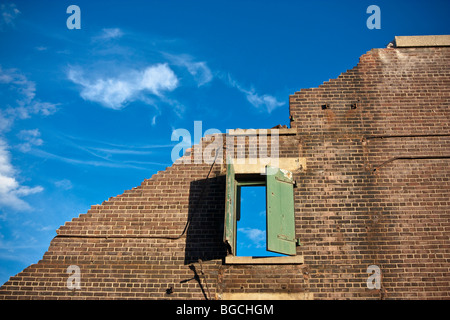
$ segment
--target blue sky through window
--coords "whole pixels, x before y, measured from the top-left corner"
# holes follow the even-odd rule
[[[240,203],[241,207],[240,214],[240,219],[237,223],[237,240],[236,244],[237,256],[283,256],[280,254],[271,252],[266,250],[266,186],[247,186],[245,187],[241,187],[241,198]]]

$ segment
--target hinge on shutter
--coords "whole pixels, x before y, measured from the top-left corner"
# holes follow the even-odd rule
[[[287,237],[288,236],[282,234],[278,234],[277,237],[277,238],[282,240],[284,241],[293,242],[297,245],[295,246],[300,246],[302,245],[299,238],[297,238],[291,239]]]
[[[281,179],[277,177],[275,177],[276,180],[284,183],[291,184],[295,187],[297,187],[297,185],[296,180],[288,181]]]

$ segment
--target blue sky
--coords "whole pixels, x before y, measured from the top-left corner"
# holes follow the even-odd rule
[[[266,250],[266,187],[262,186],[248,186],[246,187],[241,187],[240,200],[240,219],[237,223],[236,256],[279,256],[283,254],[275,253]]]
[[[384,47],[397,35],[450,34],[448,15],[450,5],[449,1],[252,1],[248,0],[234,1],[54,1],[0,1],[0,283],[41,259],[58,227],[94,205],[133,187],[172,164],[171,151],[176,142],[170,140],[174,129],[183,128],[193,132],[194,121],[202,121],[203,131],[214,127],[222,132],[235,128],[270,128],[278,124],[288,124],[288,96],[303,88],[315,87],[355,66],[360,56],[371,49]],[[381,8],[381,29],[368,30],[366,8],[373,3]],[[66,8],[74,3],[81,8],[81,29],[68,29]]]

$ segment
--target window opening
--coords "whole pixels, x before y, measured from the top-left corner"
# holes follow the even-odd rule
[[[259,179],[252,178],[250,175],[245,176],[236,176],[233,163],[229,162],[227,165],[225,199],[224,235],[223,239],[229,254],[236,256],[236,249],[238,228],[237,223],[241,218],[241,191],[242,187],[256,186],[265,186],[266,201],[258,201],[262,204],[266,204],[266,243],[268,251],[288,255],[296,255],[296,246],[300,244],[298,239],[295,238],[295,224],[293,187],[295,183],[292,172],[274,167],[266,166],[266,175],[259,175]],[[250,227],[238,225],[244,233]]]
[[[266,185],[261,185],[259,186],[238,186],[237,193],[237,229],[236,252],[236,256],[255,256],[259,257],[270,256],[286,256],[283,254],[267,251],[266,226]]]

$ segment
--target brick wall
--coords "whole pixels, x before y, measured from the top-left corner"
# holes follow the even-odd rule
[[[308,287],[316,298],[362,298],[423,299],[449,298],[450,288],[449,238],[450,234],[450,172],[450,107],[450,48],[403,48],[375,49],[362,56],[356,67],[314,89],[301,90],[290,97],[291,126],[297,129],[302,145],[302,156],[307,157],[308,171],[300,176],[301,185],[296,191],[296,201],[298,213],[297,228],[303,243],[302,252],[309,271]],[[367,290],[367,268],[370,264],[379,266],[382,274],[382,290]]]
[[[222,241],[223,233],[225,188],[224,167],[221,163],[181,163],[187,155],[165,170],[146,180],[139,186],[92,208],[86,213],[61,226],[42,259],[11,278],[0,289],[0,299],[215,299],[226,293],[309,293],[316,299],[448,299],[450,291],[449,237],[450,187],[449,176],[450,126],[450,47],[374,49],[362,56],[356,67],[314,89],[304,89],[290,96],[291,126],[296,134],[280,135],[279,157],[306,157],[307,167],[293,173],[298,186],[294,190],[295,202],[296,232],[302,243],[296,252],[304,257],[304,265],[231,265],[222,263],[227,251]],[[382,272],[382,286],[380,290],[368,290],[366,267],[376,264]],[[80,267],[80,289],[67,289],[67,268],[72,265]],[[203,140],[203,148],[209,144],[209,137]],[[192,158],[199,149],[193,148]]]

